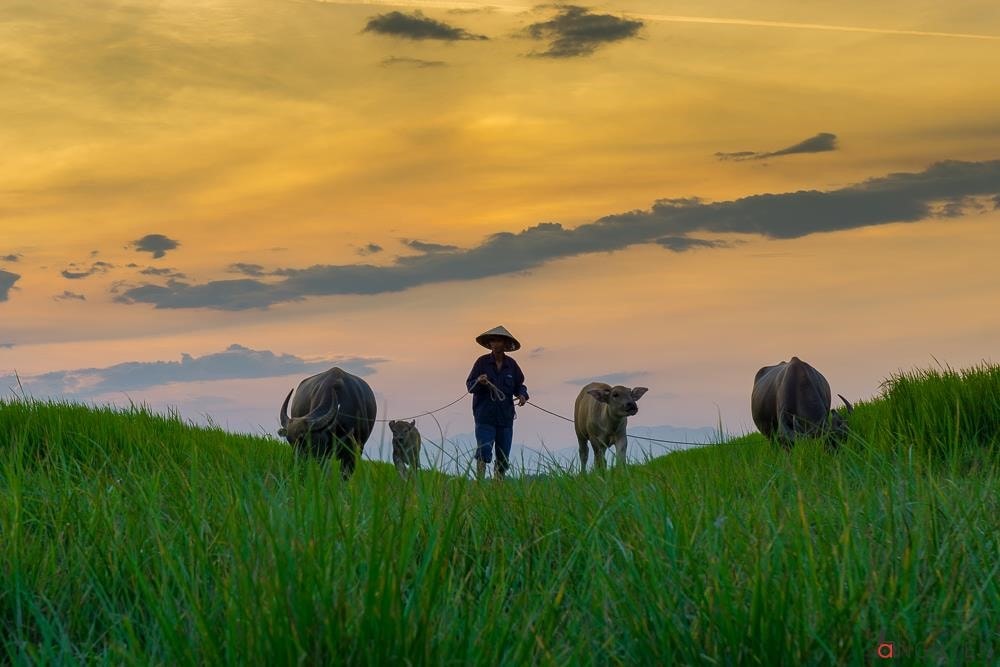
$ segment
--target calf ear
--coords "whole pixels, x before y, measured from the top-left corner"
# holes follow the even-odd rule
[[[283,437],[287,437],[287,432],[286,428],[282,427],[283,428],[279,428],[278,432],[277,432],[279,436]]]
[[[632,398],[637,401],[648,391],[648,388],[642,387],[634,387],[631,391]]]
[[[610,389],[590,389],[587,393],[594,397],[598,402],[607,403],[609,402],[611,393]]]
[[[410,425],[411,427],[415,427],[415,419],[410,421]]]
[[[390,420],[388,423],[388,427],[389,427],[391,431],[395,432],[396,428],[398,422],[395,420]]]

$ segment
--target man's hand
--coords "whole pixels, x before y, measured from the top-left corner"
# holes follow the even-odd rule
[[[518,406],[520,407],[524,405],[527,401],[528,400],[526,396],[522,395],[521,395],[519,396],[518,397]]]
[[[477,379],[477,384],[484,384],[488,382],[488,378],[486,374],[481,374]]]

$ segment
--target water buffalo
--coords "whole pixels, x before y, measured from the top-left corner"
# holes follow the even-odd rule
[[[628,388],[620,385],[613,387],[605,383],[593,382],[584,386],[576,399],[574,413],[574,423],[579,445],[579,453],[581,464],[581,473],[585,471],[588,458],[588,439],[593,447],[595,456],[595,467],[603,470],[606,466],[605,453],[613,443],[616,451],[616,460],[618,465],[624,464],[627,444],[626,432],[627,418],[638,413],[637,401],[648,391],[645,387]]]
[[[373,391],[364,380],[335,366],[327,371],[304,379],[285,399],[280,412],[281,428],[278,433],[285,437],[298,452],[311,454],[323,459],[335,454],[340,462],[343,479],[348,479],[354,471],[356,460],[372,431],[376,415],[376,403]],[[288,405],[294,391],[295,396],[289,418]]]
[[[406,477],[409,470],[420,469],[420,461],[421,437],[414,420],[408,421],[394,420],[387,423],[392,433],[392,459],[401,477]]]
[[[755,376],[751,399],[752,420],[763,435],[776,440],[787,450],[797,437],[824,437],[831,446],[836,447],[847,434],[847,423],[840,413],[831,409],[831,392],[829,384],[823,375],[807,363],[794,356],[788,361],[761,368]],[[854,407],[843,396],[838,394],[850,414]]]

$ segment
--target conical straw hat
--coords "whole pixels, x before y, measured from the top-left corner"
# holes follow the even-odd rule
[[[509,352],[515,351],[520,348],[520,343],[501,325],[483,333],[476,337],[476,342],[490,350],[488,339],[495,336],[503,337],[507,339],[505,350]]]

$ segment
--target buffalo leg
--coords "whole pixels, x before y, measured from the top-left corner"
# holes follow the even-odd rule
[[[585,473],[589,454],[588,443],[588,438],[578,433],[577,436],[579,444],[579,455],[581,464],[580,473]]]

